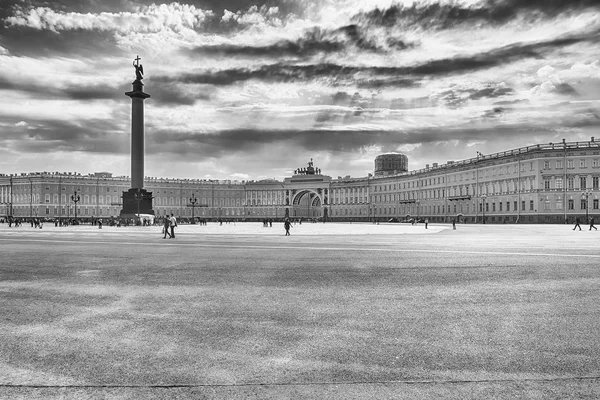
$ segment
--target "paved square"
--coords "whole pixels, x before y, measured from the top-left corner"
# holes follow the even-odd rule
[[[455,231],[448,225],[413,226],[402,224],[296,224],[287,238],[280,223],[266,229],[259,223],[213,225],[179,226],[176,239],[162,239],[159,227],[97,228],[86,226],[59,228],[46,224],[43,229],[0,225],[0,398],[407,398],[600,398],[600,232],[574,231],[567,225],[458,225]]]

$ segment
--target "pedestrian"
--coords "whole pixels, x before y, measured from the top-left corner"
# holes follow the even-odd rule
[[[166,239],[167,234],[171,239],[171,235],[169,232],[170,223],[170,219],[166,216],[164,217],[163,226],[163,235],[164,233],[163,239]]]
[[[284,224],[285,232],[286,230],[285,236],[289,236],[290,234],[289,229],[291,228],[291,224],[289,219],[285,219]]]
[[[102,229],[102,226],[103,222],[101,218],[99,218],[97,222],[98,224],[99,229]]]
[[[573,230],[576,230],[576,228],[580,228],[579,229],[581,232],[580,222],[580,218],[578,217],[576,217],[574,229],[573,227]]]
[[[425,218],[425,222],[424,220],[425,225],[425,229],[429,228],[428,227],[428,225],[429,221],[428,218]]]
[[[594,217],[591,217],[590,222],[590,226],[589,230],[591,230],[593,227],[596,231],[597,229],[594,224]]]
[[[177,227],[177,221],[173,214],[171,214],[170,221],[171,237],[169,238],[175,238],[174,228]]]
[[[456,230],[456,222],[454,218],[452,218],[452,222],[453,230]]]

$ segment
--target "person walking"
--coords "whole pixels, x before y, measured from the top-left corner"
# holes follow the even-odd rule
[[[580,228],[579,229],[581,232],[580,222],[580,218],[578,217],[576,217],[574,229],[573,227],[573,230],[576,230],[576,228]]]
[[[164,234],[163,239],[166,239],[167,234],[171,239],[171,234],[169,233],[170,221],[170,217],[169,219],[166,215],[164,218],[163,225],[163,232]]]
[[[291,228],[291,224],[289,219],[285,219],[284,224],[285,232],[286,230],[285,236],[289,236],[290,234],[289,229]]]
[[[425,222],[424,220],[425,225],[425,229],[428,229],[428,225],[429,221],[428,218],[425,218]]]
[[[170,221],[170,227],[171,231],[170,238],[175,238],[174,228],[177,226],[177,221],[173,214],[171,214]]]
[[[456,230],[456,222],[454,218],[452,218],[452,222],[453,230]]]
[[[591,230],[592,228],[596,230],[597,230],[597,229],[594,224],[594,217],[591,217],[590,222],[590,226],[589,230]]]

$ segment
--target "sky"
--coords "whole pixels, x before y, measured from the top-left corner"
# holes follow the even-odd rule
[[[312,159],[325,175],[363,177],[373,171],[375,156],[389,152],[406,153],[411,171],[429,164],[461,160],[539,143],[585,141],[600,136],[600,5],[598,0],[441,0],[416,1],[364,0],[202,0],[171,2],[136,0],[0,0],[0,173],[49,171],[89,173],[107,171],[117,175],[130,175],[131,99],[125,95],[136,75],[132,62],[139,54],[144,70],[144,90],[152,96],[145,103],[145,175],[154,177],[245,180],[284,179]]]

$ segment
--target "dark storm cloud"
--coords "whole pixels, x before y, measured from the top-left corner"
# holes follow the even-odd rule
[[[83,121],[39,120],[29,120],[23,125],[16,122],[3,125],[3,134],[0,143],[7,140],[16,151],[43,153],[51,153],[57,151],[81,151],[93,153],[129,153],[128,135],[125,127],[109,119],[90,119]]]
[[[268,45],[258,46],[235,45],[231,44],[200,46],[183,51],[188,54],[258,57],[276,57],[287,56],[306,57],[321,53],[329,53],[345,51],[352,48],[364,51],[379,52],[386,52],[389,48],[396,49],[406,49],[415,46],[398,38],[390,38],[386,40],[387,48],[381,46],[374,40],[369,38],[358,25],[348,25],[332,30],[325,30],[314,28],[296,40],[283,40]]]
[[[119,93],[117,88],[104,85],[89,85],[81,86],[77,85],[58,88],[42,82],[19,82],[0,76],[0,89],[9,90],[21,91],[36,95],[38,98],[49,99],[62,99],[85,100],[95,100],[118,99]]]
[[[333,85],[337,84],[354,83],[364,87],[378,87],[388,85],[407,87],[417,85],[421,78],[431,76],[439,76],[487,69],[515,62],[529,58],[541,58],[557,49],[562,49],[567,46],[583,42],[596,42],[600,37],[599,31],[596,31],[527,44],[518,43],[481,53],[467,56],[433,60],[419,65],[403,67],[367,67],[339,65],[331,63],[300,65],[285,63],[279,63],[264,65],[256,69],[242,68],[209,71],[183,74],[176,77],[166,76],[159,76],[154,79],[158,81],[167,82],[177,81],[185,83],[208,84],[220,86],[253,79],[278,82],[303,81],[321,78],[330,78]],[[360,73],[361,78],[354,77]]]
[[[555,85],[555,89],[554,91],[559,94],[570,95],[578,95],[578,93],[574,87],[567,83],[561,83]]]
[[[411,69],[391,67],[362,67],[346,66],[329,63],[304,65],[294,65],[283,63],[278,63],[262,66],[256,69],[240,68],[184,74],[175,77],[169,76],[158,76],[153,79],[163,82],[171,82],[175,81],[190,84],[209,84],[219,86],[231,85],[241,81],[254,79],[272,82],[284,82],[305,81],[322,78],[328,78],[332,79],[331,85],[351,83],[357,83],[362,86],[377,87],[385,83],[391,86],[411,87],[418,83],[408,78],[398,78],[393,75],[408,73]],[[376,75],[376,78],[362,78],[358,79],[353,76],[358,73]]]
[[[127,83],[119,86],[99,85],[70,85],[59,87],[41,82],[19,82],[0,76],[0,89],[9,90],[20,91],[35,95],[39,99],[95,100],[104,100],[125,101],[126,97],[125,92],[132,89]],[[199,90],[192,92],[184,92],[173,83],[152,82],[152,86],[151,101],[157,105],[173,106],[182,105],[192,105],[198,100],[206,100],[210,99],[210,90]]]
[[[495,98],[514,94],[515,93],[513,89],[508,87],[499,87],[495,85],[489,85],[488,87],[482,88],[454,88],[438,93],[434,96],[435,100],[444,103],[446,106],[454,108],[463,106],[471,100],[477,100],[485,98]]]
[[[206,46],[201,46],[185,51],[186,53],[204,55],[237,56],[260,57],[301,56],[308,56],[323,52],[335,52],[343,50],[345,47],[342,43],[329,40],[318,40],[314,38],[303,38],[296,41],[291,41],[287,40],[274,43],[270,45],[262,46],[247,46],[226,44]]]
[[[366,22],[379,26],[421,27],[423,29],[447,29],[464,23],[471,26],[487,24],[502,24],[527,12],[533,20],[541,17],[551,18],[565,12],[581,10],[588,7],[600,8],[600,3],[596,0],[489,0],[481,4],[471,7],[464,6],[459,3],[444,3],[414,4],[410,6],[396,5],[383,9],[378,8],[364,13],[360,13],[353,17],[355,21]]]
[[[504,140],[519,140],[535,131],[552,133],[565,128],[600,128],[600,112],[586,105],[574,105],[568,101],[549,106],[554,109],[565,111],[564,116],[524,122],[500,123],[493,120],[515,112],[520,114],[519,119],[526,119],[530,111],[534,113],[541,111],[539,107],[529,110],[520,108],[496,107],[489,109],[468,123],[451,126],[428,127],[405,130],[364,130],[290,129],[272,130],[256,128],[248,129],[236,129],[205,133],[189,131],[177,131],[152,127],[146,150],[152,153],[165,152],[179,154],[192,154],[196,157],[215,157],[223,155],[238,154],[242,155],[272,145],[276,148],[293,148],[295,152],[327,151],[335,153],[344,152],[358,152],[373,146],[381,146],[385,152],[406,144],[423,144],[455,141],[466,142],[477,140],[496,140],[500,134]],[[343,103],[351,102],[357,96],[341,93],[334,95],[334,100]]]
[[[157,132],[153,140],[148,142],[147,150],[151,153],[169,152],[179,154],[193,154],[200,157],[217,157],[223,155],[240,154],[262,148],[270,144],[292,146],[296,152],[327,151],[336,153],[345,152],[357,152],[372,146],[381,146],[384,151],[391,151],[402,145],[444,142],[457,140],[464,141],[491,139],[500,132],[505,137],[519,137],[530,130],[530,127],[514,126],[507,127],[478,128],[464,127],[454,129],[445,127],[412,130],[408,132],[388,131],[342,130],[273,130],[243,129],[223,131],[218,133],[200,134],[192,132],[179,132],[167,131]]]
[[[100,55],[110,54],[117,57],[125,57],[130,55],[118,48],[114,34],[109,31],[87,30],[80,29],[57,32],[42,30],[24,26],[10,26],[0,32],[0,45],[6,48],[13,56],[24,56],[38,58],[53,56],[70,56],[78,58],[96,58]],[[39,65],[40,71],[43,71],[43,65]]]

